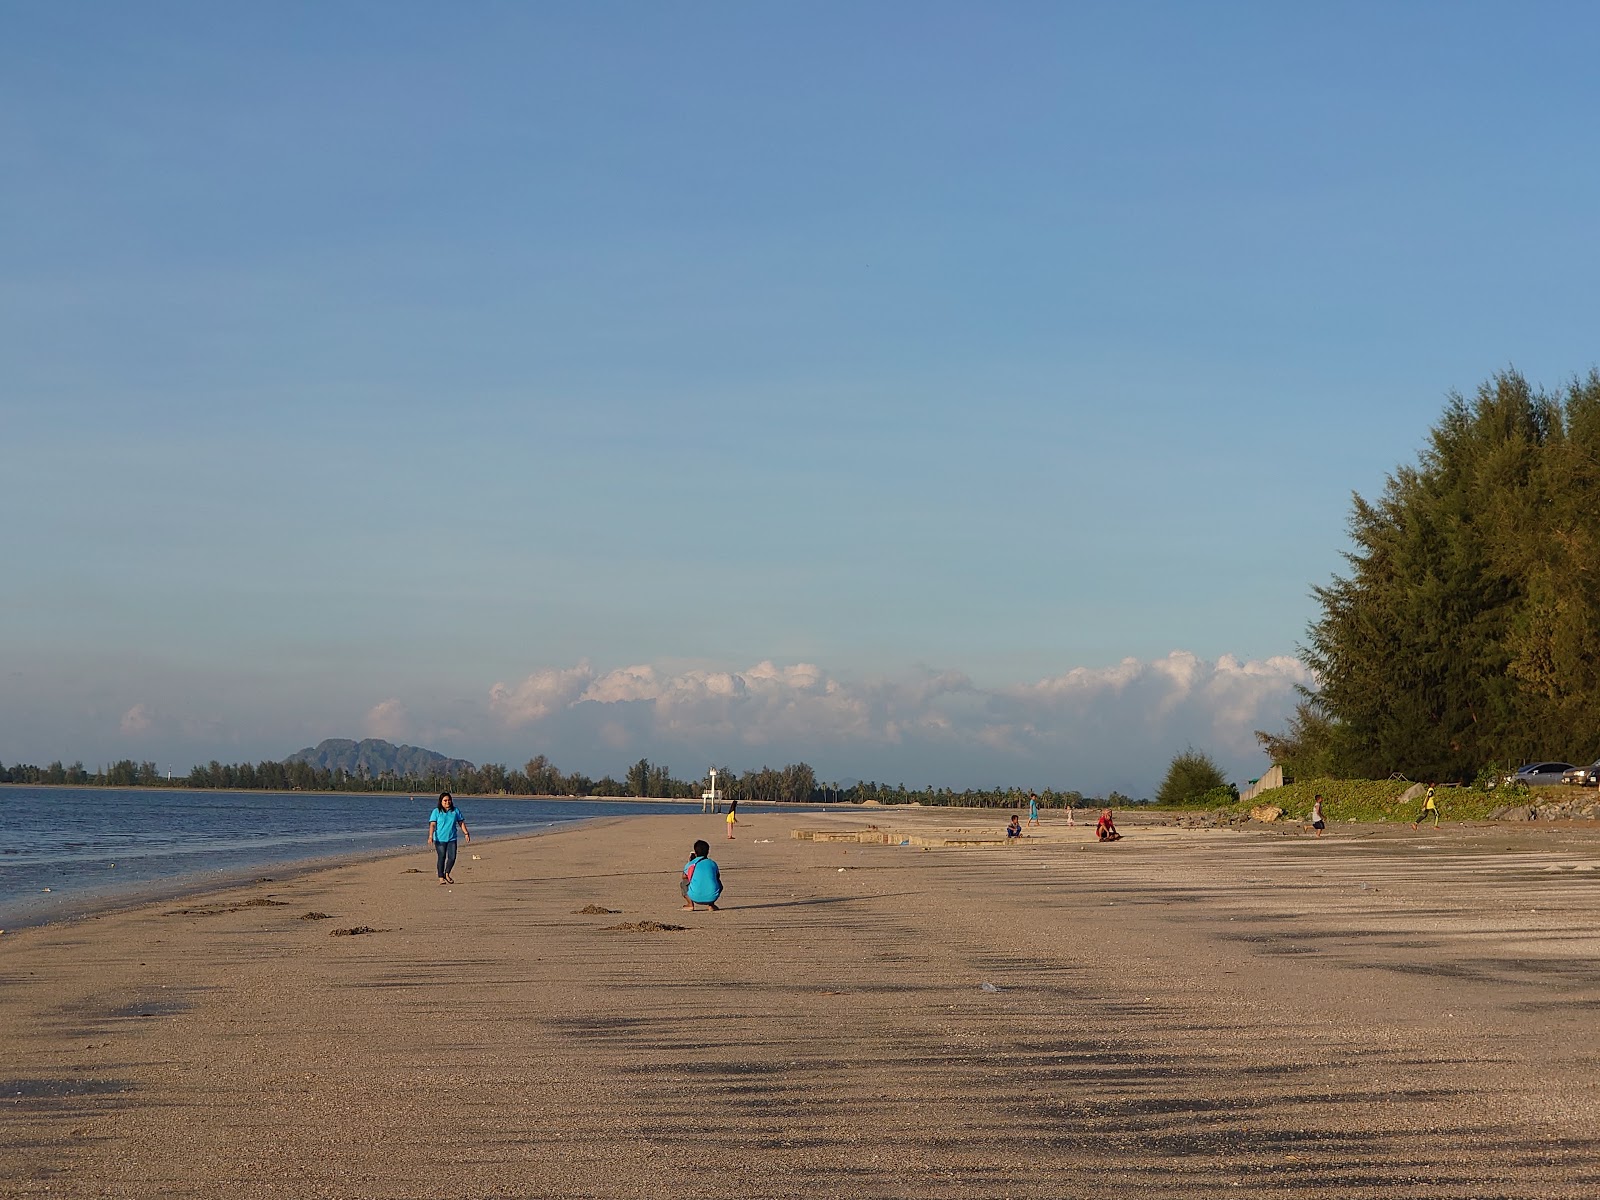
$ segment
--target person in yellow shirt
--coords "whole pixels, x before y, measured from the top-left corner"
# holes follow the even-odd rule
[[[1435,797],[1435,786],[1430,783],[1427,787],[1422,809],[1417,820],[1413,824],[1413,831],[1417,830],[1421,822],[1425,821],[1431,812],[1434,820],[1434,829],[1439,827],[1440,816]]]
[[[727,834],[727,839],[732,839],[735,837],[733,830],[734,825],[738,823],[736,819],[737,800],[730,800],[728,811],[726,816]]]

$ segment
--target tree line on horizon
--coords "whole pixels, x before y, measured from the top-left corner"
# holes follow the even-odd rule
[[[1600,669],[1600,373],[1593,371],[1553,395],[1534,388],[1515,370],[1494,375],[1470,400],[1453,394],[1415,463],[1397,468],[1376,500],[1353,496],[1347,573],[1313,590],[1321,615],[1311,623],[1301,657],[1316,677],[1281,732],[1257,731],[1263,750],[1292,777],[1383,778],[1396,774],[1415,780],[1467,783],[1521,763],[1548,759],[1586,762],[1600,754],[1600,724],[1594,705]]]
[[[628,768],[621,780],[608,775],[596,780],[580,772],[563,773],[542,753],[517,770],[493,763],[445,774],[405,777],[389,771],[374,772],[324,768],[298,761],[225,764],[215,760],[169,780],[154,763],[123,760],[91,772],[79,762],[68,765],[56,760],[44,768],[23,764],[0,768],[0,783],[124,788],[157,787],[227,790],[430,793],[451,790],[467,795],[658,798],[699,801],[707,779],[678,780],[667,767],[642,758]],[[1046,789],[1036,792],[1016,787],[958,790],[930,785],[922,790],[868,780],[847,785],[819,781],[810,765],[798,762],[779,769],[767,767],[740,773],[727,766],[718,767],[718,793],[728,800],[786,803],[863,803],[1025,808],[1034,794],[1043,808],[1129,805],[1135,801],[1115,791],[1102,798],[1071,790]]]

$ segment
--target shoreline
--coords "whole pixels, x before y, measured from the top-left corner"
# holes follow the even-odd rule
[[[0,928],[16,929],[96,913],[149,899],[198,894],[208,887],[233,886],[258,876],[277,876],[397,852],[425,843],[427,809],[433,798],[379,793],[273,793],[248,790],[134,789],[68,789],[59,819],[50,815],[51,801],[42,795],[33,804],[33,822],[51,827],[48,836],[0,859]],[[473,825],[476,841],[539,833],[564,824],[588,822],[623,813],[672,812],[686,817],[699,806],[673,801],[590,801],[480,797],[465,801],[479,818]],[[184,815],[192,805],[196,812],[244,813],[224,828],[207,817],[187,835]],[[281,812],[307,809],[306,823],[284,823]],[[150,812],[160,812],[150,838],[145,835]],[[322,804],[328,804],[331,824],[318,825]]]
[[[8,925],[0,928],[0,934],[9,935],[28,929],[76,923],[172,902],[203,900],[256,884],[287,883],[318,872],[408,857],[427,858],[426,869],[433,870],[433,852],[424,843],[416,847],[394,847],[351,855],[332,854],[219,870],[220,879],[196,873],[165,881],[142,881],[114,895],[106,893],[88,893],[85,907],[70,913],[54,913],[36,916],[25,912],[14,914]],[[554,823],[544,828],[490,836],[476,835],[468,845],[491,845],[537,838],[598,821],[628,819],[624,817],[597,815],[592,817]]]
[[[334,853],[225,869],[217,878],[198,872],[164,881],[142,881],[114,891],[91,891],[73,912],[11,913],[0,928],[0,936],[46,926],[70,924],[179,900],[198,900],[258,883],[287,882],[316,872],[432,853],[424,846],[401,846],[349,854]],[[789,807],[770,802],[751,802],[767,806],[767,815],[790,819],[802,827],[808,817],[855,819],[871,829],[897,812],[906,815],[911,823],[949,827],[958,833],[977,834],[998,843],[1003,810],[910,805]],[[1600,839],[1600,827],[1591,821],[1565,819],[1536,822],[1461,820],[1443,826],[1474,843],[1484,834],[1495,839],[1504,833],[1521,842],[1563,840],[1565,836],[1591,831]],[[1182,812],[1134,810],[1124,810],[1123,828],[1214,830],[1264,837],[1298,838],[1308,836],[1298,822],[1252,823],[1228,826],[1181,826]],[[1356,838],[1406,842],[1424,835],[1408,830],[1406,822],[1348,822],[1332,824],[1328,838]],[[545,837],[602,821],[634,819],[616,814],[600,814],[519,832],[475,837],[471,844],[485,846]],[[223,794],[249,794],[250,789],[210,789]],[[1077,822],[1071,829],[1092,830],[1092,822]],[[1022,849],[1035,839],[1025,832]],[[1060,830],[1060,822],[1048,819],[1045,824]],[[684,812],[684,819],[708,814]],[[350,793],[299,793],[342,796]],[[662,804],[687,802],[658,800]]]
[[[410,791],[394,789],[366,790],[326,790],[242,788],[197,788],[175,784],[168,786],[88,784],[20,783],[0,781],[0,789],[65,790],[97,792],[171,793],[205,795],[283,795],[337,797],[396,797],[404,795],[414,800],[436,799],[438,794],[430,791]],[[646,804],[699,804],[699,798],[648,797],[597,795],[580,796],[524,793],[480,793],[451,791],[451,795],[474,800],[538,801],[583,803],[588,802]],[[770,808],[801,807],[784,801],[740,799],[739,805]],[[860,807],[834,804],[827,807]]]

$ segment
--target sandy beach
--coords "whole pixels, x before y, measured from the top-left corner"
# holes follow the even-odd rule
[[[435,885],[428,849],[0,937],[0,1193],[6,1196],[239,1197],[1592,1197],[1600,1193],[1595,1066],[1600,1047],[1600,831],[1592,825],[1335,828],[1321,841],[1273,827],[1204,831],[1130,822],[1114,847],[1051,819],[1020,846],[913,844],[997,837],[1006,814],[880,809],[834,815],[751,813],[729,843],[719,816],[647,816],[465,847],[453,888]],[[708,839],[728,885],[723,912],[682,912],[675,880],[694,837]],[[872,825],[899,845],[795,839],[793,832],[865,830]]]

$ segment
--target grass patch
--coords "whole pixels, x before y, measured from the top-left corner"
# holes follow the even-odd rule
[[[1353,780],[1325,778],[1297,781],[1263,793],[1250,803],[1231,806],[1231,810],[1247,816],[1251,806],[1273,805],[1284,808],[1290,820],[1308,820],[1315,796],[1322,795],[1324,814],[1330,823],[1352,820],[1362,822],[1412,822],[1419,819],[1423,803],[1420,798],[1402,803],[1399,798],[1414,784],[1404,780]],[[1591,797],[1592,793],[1564,784],[1540,788],[1502,787],[1487,791],[1469,787],[1438,787],[1435,797],[1442,820],[1488,820],[1496,810],[1513,805],[1564,804]]]

